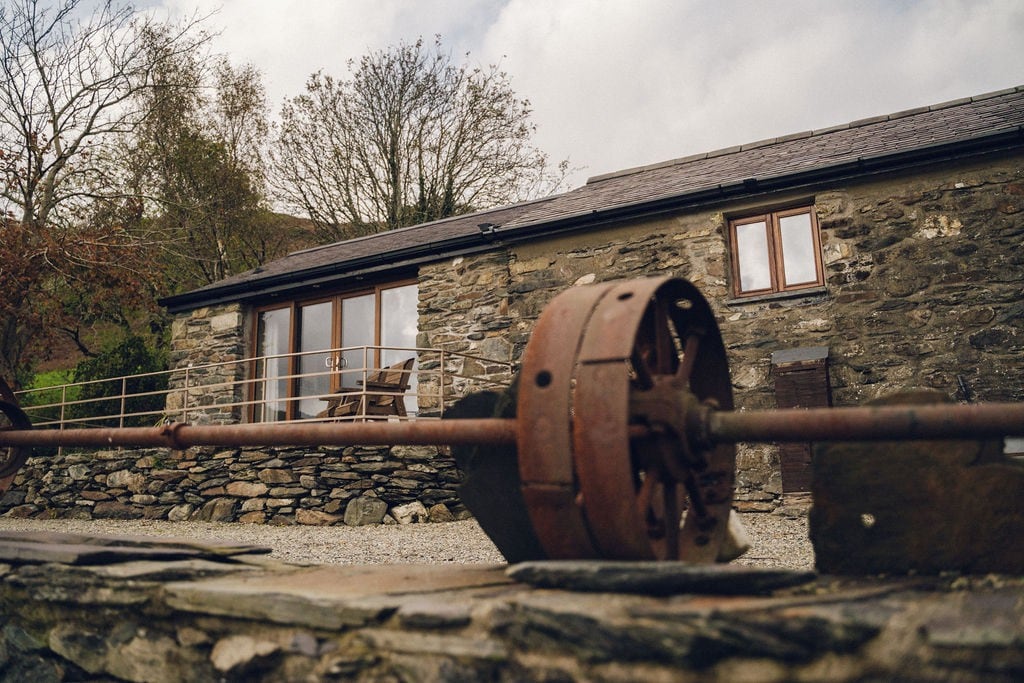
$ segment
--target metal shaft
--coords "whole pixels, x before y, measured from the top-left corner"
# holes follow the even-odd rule
[[[707,418],[707,434],[715,442],[743,442],[860,441],[965,438],[982,438],[1024,435],[1024,403],[898,405],[882,406],[718,412],[712,411]]]
[[[175,424],[159,427],[0,431],[0,446],[155,447],[184,448],[203,445],[232,446],[403,445],[467,445],[512,444],[516,441],[516,419],[485,418],[436,421],[207,425]],[[710,411],[699,418],[699,431],[710,442],[757,442],[852,441],[902,439],[984,438],[1006,436],[1024,436],[1024,403],[992,403],[967,405],[947,404],[743,411]],[[645,427],[632,427],[630,437],[642,437],[649,433]]]
[[[515,442],[516,427],[515,419],[488,419],[405,422],[374,422],[213,425],[195,425],[180,423],[159,427],[0,431],[0,446],[79,446],[99,448],[120,447],[166,447],[179,449],[204,445],[227,446],[410,445],[479,445]]]

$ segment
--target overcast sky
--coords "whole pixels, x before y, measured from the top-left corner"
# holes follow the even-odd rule
[[[538,146],[556,160],[566,158],[580,170],[571,177],[571,186],[581,185],[588,176],[1015,86],[1024,84],[1024,0],[463,0],[143,0],[138,2],[175,15],[216,12],[206,24],[221,31],[215,45],[236,63],[252,63],[263,72],[272,110],[285,98],[298,94],[309,75],[318,69],[345,78],[349,59],[405,41],[438,36],[457,58],[468,52],[470,63],[499,63],[510,75],[514,90],[533,104]]]

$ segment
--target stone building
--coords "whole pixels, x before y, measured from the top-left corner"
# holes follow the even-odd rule
[[[593,177],[583,187],[543,200],[448,219],[296,253],[264,267],[165,301],[176,317],[174,348],[178,366],[265,353],[272,344],[265,334],[275,313],[289,317],[291,352],[303,351],[296,331],[310,304],[344,320],[351,295],[376,299],[378,345],[389,315],[413,315],[411,307],[389,310],[388,293],[397,301],[416,292],[415,346],[461,351],[517,362],[542,307],[558,292],[575,284],[670,273],[693,281],[713,304],[727,345],[737,403],[743,409],[817,402],[848,406],[900,388],[926,386],[963,400],[1021,400],[1024,396],[1024,169],[1024,88],[1012,89]],[[801,486],[801,449],[780,455],[775,447],[741,449],[739,498],[751,508]],[[342,323],[333,340],[338,347],[360,343]]]
[[[189,407],[189,421],[277,420],[316,414],[326,405],[299,382],[275,382],[288,368],[234,361],[329,348],[376,346],[444,350],[445,360],[420,358],[420,383],[409,409],[426,413],[437,409],[426,370],[443,365],[462,377],[502,371],[457,353],[517,363],[537,317],[551,297],[574,284],[669,274],[692,280],[711,302],[726,343],[738,408],[817,404],[852,405],[904,387],[931,387],[959,400],[1024,400],[1024,86],[602,175],[565,194],[305,250],[251,271],[163,301],[174,316],[173,356],[180,388],[168,401],[170,415]],[[741,447],[736,501],[741,510],[770,509],[785,492],[806,487],[807,447]],[[382,353],[361,359],[326,358],[327,366],[387,365],[397,359]],[[262,401],[259,413],[237,406],[255,397]],[[281,495],[292,507],[302,508],[301,496]],[[429,483],[433,460],[418,473]]]

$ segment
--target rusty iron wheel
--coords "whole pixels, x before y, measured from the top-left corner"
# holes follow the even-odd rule
[[[657,278],[570,289],[554,299],[542,314],[523,360],[519,403],[519,458],[524,497],[541,543],[552,558],[660,559],[714,562],[724,539],[734,483],[735,451],[731,443],[703,450],[695,445],[698,440],[682,431],[688,412],[707,400],[726,410],[733,406],[724,347],[710,307],[697,289],[683,279]],[[644,426],[642,439],[635,436],[635,426]]]

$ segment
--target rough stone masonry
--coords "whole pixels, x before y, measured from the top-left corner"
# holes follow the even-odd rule
[[[32,457],[19,472],[0,505],[6,515],[25,517],[110,518],[138,518],[201,521],[233,521],[258,524],[374,524],[384,522],[445,521],[466,515],[455,491],[460,479],[452,458],[439,454],[436,447],[256,448],[225,449],[195,448],[183,452],[164,449],[103,451]]]
[[[171,543],[134,547],[89,546],[83,539],[35,539],[6,536],[0,544],[0,679],[14,681],[469,681],[639,681],[940,680],[1010,682],[1024,677],[1024,580],[1007,577],[870,579],[842,579],[799,575],[775,589],[741,568],[724,578],[728,595],[708,593],[708,586],[723,579],[712,575],[700,592],[682,585],[658,595],[534,587],[528,573],[493,565],[301,567],[271,561],[247,548]]]

